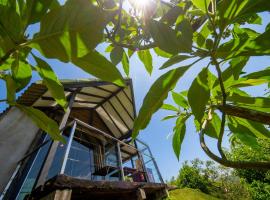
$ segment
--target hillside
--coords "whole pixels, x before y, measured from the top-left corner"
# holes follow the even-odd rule
[[[218,200],[218,198],[216,198],[210,195],[204,193],[198,190],[187,188],[183,188],[185,189],[179,189],[173,190],[169,192],[170,196],[171,197],[167,199],[169,200]]]

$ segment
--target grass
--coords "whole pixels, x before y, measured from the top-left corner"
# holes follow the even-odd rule
[[[170,197],[166,199],[169,200],[218,200],[218,198],[216,198],[210,195],[204,193],[198,190],[194,189],[186,188],[182,188],[184,189],[176,189],[169,192]]]

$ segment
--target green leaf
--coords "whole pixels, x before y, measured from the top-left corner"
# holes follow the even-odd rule
[[[226,84],[230,84],[236,80],[238,80],[241,72],[246,65],[249,59],[249,57],[242,56],[242,57],[233,58],[230,62],[229,64],[230,64],[228,68],[225,69],[222,73],[222,78],[224,83]],[[215,88],[218,84],[219,86],[219,81],[217,79],[214,84],[214,86]]]
[[[209,28],[209,24],[207,21],[203,26],[199,33],[195,32],[194,34],[193,41],[197,43],[196,44],[199,46],[197,47],[205,47],[206,45],[206,41],[208,37],[211,32]]]
[[[173,55],[171,54],[170,54],[164,51],[157,47],[155,47],[154,50],[157,55],[165,58],[169,58]]]
[[[167,72],[157,79],[151,87],[144,99],[144,102],[134,123],[134,126],[132,136],[134,138],[138,135],[139,131],[140,130],[145,128],[151,119],[152,115],[162,106],[163,101],[167,98],[168,94],[169,91],[172,90],[179,79],[186,71],[189,67],[181,67],[183,68],[179,68],[171,70]]]
[[[19,57],[19,53],[16,53],[15,58],[11,65],[12,75],[14,80],[15,80],[18,87],[17,90],[18,91],[22,89],[28,84],[31,79],[32,75],[32,70],[30,65],[25,61],[21,61]]]
[[[126,75],[129,76],[129,67],[130,69],[129,63],[129,59],[125,52],[123,53],[122,64],[123,68]]]
[[[179,112],[179,109],[173,106],[174,105],[167,104],[163,104],[161,108],[162,109],[174,111]]]
[[[161,120],[163,121],[168,120],[179,116],[177,115],[169,115],[165,117]]]
[[[142,62],[144,64],[145,68],[150,75],[151,75],[153,69],[152,62],[152,56],[149,50],[141,50],[137,52],[139,58]]]
[[[257,149],[259,146],[258,142],[256,137],[253,136],[248,134],[244,134],[239,131],[243,131],[240,129],[233,129],[234,131],[233,135],[232,136],[232,137],[236,137],[237,138],[244,144],[254,149]]]
[[[190,107],[191,105],[192,112],[194,115],[195,119],[197,119],[199,123],[201,123],[204,113],[206,106],[210,97],[210,93],[208,79],[208,69],[206,68],[204,68],[198,75],[194,81],[193,81],[191,86],[188,92],[188,100]]]
[[[270,55],[270,51],[269,47],[270,43],[270,30],[266,30],[266,31],[257,37],[255,38],[247,38],[245,37],[235,38],[221,45],[218,49],[216,55],[220,58],[224,58],[222,59],[228,58],[242,56],[259,56]]]
[[[124,52],[123,48],[118,46],[117,46],[113,48],[110,55],[111,62],[115,65],[119,64],[122,60]]]
[[[152,20],[149,24],[149,29],[150,33],[158,47],[164,51],[174,55],[180,52],[189,52],[191,51],[192,39],[192,29],[190,23],[186,20],[182,20],[184,21],[180,24],[178,29],[179,33],[177,35],[177,31],[172,29],[167,25],[163,23],[156,21]]]
[[[212,113],[212,119],[209,121],[208,122],[204,130],[203,130],[205,134],[209,136],[210,137],[218,139],[218,137],[220,132],[221,120],[217,114],[216,113]]]
[[[106,17],[106,12],[94,5],[91,1],[85,0],[70,0],[65,3],[65,5],[55,9],[50,10],[42,19],[40,25],[40,30],[34,37],[30,44],[34,48],[40,51],[46,58],[56,58],[64,62],[68,62],[85,55],[92,50],[102,41],[104,28],[108,20]]]
[[[66,96],[65,98],[64,88],[58,79],[56,75],[48,63],[47,63],[43,60],[33,55],[35,60],[37,64],[36,68],[40,76],[43,80],[44,83],[50,92],[52,96],[60,106],[62,106],[65,110],[67,106]]]
[[[26,3],[26,9],[24,12],[24,13],[23,17],[22,17],[25,22],[25,26],[31,24],[33,24],[39,22],[49,9],[55,0],[27,0]]]
[[[235,105],[238,105],[242,107],[247,107],[255,110],[264,111],[270,111],[270,98],[264,97],[252,97],[244,95],[245,96],[236,93],[232,93],[231,95],[227,97],[227,101],[231,102]]]
[[[93,75],[102,80],[114,83],[120,86],[124,86],[125,84],[120,72],[118,70],[114,65],[103,56],[99,53],[96,51],[92,51],[87,54],[87,55],[73,59],[73,63],[79,67],[83,70]]]
[[[241,134],[246,134],[255,137],[265,139],[270,138],[270,131],[261,124],[250,120],[247,120],[242,118],[234,117],[228,117],[229,121],[229,128],[233,133],[235,132]]]
[[[177,64],[187,59],[192,58],[191,56],[185,55],[176,55],[172,57],[163,64],[159,69],[163,69],[171,66],[175,64]]]
[[[172,92],[172,97],[175,103],[181,107],[185,108],[186,110],[189,106],[187,100],[179,93],[177,93],[173,91]]]
[[[269,1],[261,0],[255,0],[257,1],[251,0],[244,0],[246,1],[240,0],[233,0],[229,1],[221,1],[218,5],[217,12],[218,10],[218,15],[220,19],[219,21],[219,25],[222,30],[224,30],[227,25],[240,21],[244,18],[255,13],[266,11],[270,11],[270,3]]]
[[[194,5],[198,8],[200,9],[205,13],[207,13],[208,8],[211,1],[212,0],[191,0],[193,4]]]
[[[184,14],[184,12],[182,8],[178,6],[176,6],[172,7],[172,8],[168,10],[168,12],[164,14],[160,20],[160,22],[161,22],[165,23],[169,25],[173,25],[177,19],[179,15],[183,16]]]
[[[177,119],[176,126],[174,129],[173,142],[172,141],[174,151],[177,158],[179,160],[181,148],[182,143],[185,136],[186,130],[186,124],[185,126],[186,117],[182,116],[181,116]]]
[[[6,5],[0,4],[0,11],[1,15],[0,20],[0,55],[1,57],[12,49],[16,47],[16,43],[20,43],[23,38],[22,30],[22,26],[19,14],[16,11],[16,4],[14,8],[13,2],[9,1]]]
[[[16,103],[16,107],[17,107],[31,118],[36,125],[41,129],[50,135],[52,139],[57,140],[58,140],[64,143],[65,141],[63,137],[60,134],[59,128],[57,123],[41,111],[32,107],[25,106],[17,104]]]
[[[252,79],[261,79],[270,80],[270,68],[265,68],[267,69],[251,73],[244,76],[243,77],[243,78]]]
[[[225,86],[228,87],[246,87],[260,85],[266,83],[268,83],[268,80],[262,79],[240,79],[236,81],[235,81],[228,85]]]

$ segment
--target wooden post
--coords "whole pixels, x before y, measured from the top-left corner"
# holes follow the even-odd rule
[[[116,143],[117,147],[118,159],[119,163],[118,161],[119,164],[120,170],[120,178],[123,182],[124,180],[124,173],[122,163],[121,151],[119,142]]]
[[[38,180],[36,186],[37,187],[45,183],[47,177],[50,169],[52,165],[53,160],[57,150],[58,144],[59,146],[59,141],[54,141],[46,158],[45,163],[43,166]],[[59,126],[59,128],[60,130],[64,128],[65,127],[72,108],[72,106],[76,96],[76,91],[71,94],[67,110],[63,116],[63,117]]]
[[[146,199],[146,195],[144,189],[140,188],[138,188],[136,195],[137,196],[137,200],[142,200]]]
[[[66,189],[64,190],[57,190],[53,192],[42,198],[40,199],[43,200],[71,200],[71,198],[72,190]]]

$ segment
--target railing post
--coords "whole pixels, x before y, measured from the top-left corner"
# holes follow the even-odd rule
[[[118,159],[119,159],[118,162],[119,160],[118,164],[119,162],[120,172],[120,177],[123,182],[124,180],[124,173],[123,169],[122,160],[121,151],[119,142],[116,143],[117,147]]]
[[[66,149],[64,156],[63,162],[62,165],[60,172],[60,174],[64,174],[64,173],[66,166],[68,158],[68,157],[70,150],[74,135],[76,128],[76,122],[75,120],[71,130],[69,138]]]
[[[162,183],[164,183],[164,181],[160,172],[158,166],[154,157],[151,150],[147,144],[137,139],[137,141],[141,143],[145,146],[146,146],[146,147],[148,150],[150,154],[150,158],[151,157],[153,162],[158,174],[159,178]]]
[[[137,150],[139,160],[141,161],[142,165],[146,180],[146,182],[150,182],[150,181],[147,171],[143,158],[138,148],[137,142],[138,141],[134,140],[134,143]]]

